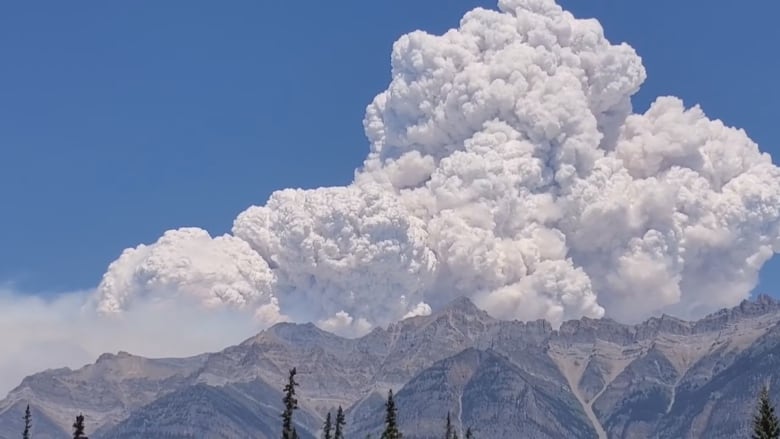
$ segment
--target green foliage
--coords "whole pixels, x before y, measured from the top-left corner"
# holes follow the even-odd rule
[[[282,430],[282,439],[297,439],[298,437],[293,421],[293,412],[298,409],[298,401],[297,401],[295,389],[298,384],[295,380],[296,368],[292,368],[289,373],[288,383],[284,386],[284,394],[283,401],[285,408],[282,417],[283,421]]]
[[[780,439],[780,424],[776,415],[775,410],[770,400],[768,390],[765,386],[759,395],[758,412],[753,419],[753,430],[752,439]]]
[[[332,413],[328,412],[323,426],[323,439],[332,439],[331,430],[332,429],[331,414]]]
[[[389,392],[387,401],[385,405],[386,409],[385,422],[385,429],[381,436],[381,439],[402,439],[403,435],[399,430],[397,424],[397,411],[393,397],[392,388]]]
[[[73,435],[73,439],[87,439],[89,438],[85,435],[84,418],[83,414],[79,414],[76,418],[75,422],[72,426],[74,430]]]
[[[31,419],[31,412],[29,404],[27,404],[24,416],[23,418],[25,427],[24,428],[23,435],[23,439],[30,439],[31,427],[32,426]]]
[[[344,428],[342,427],[346,426],[345,415],[341,406],[339,406],[337,411],[335,428],[335,432],[334,439],[344,439]]]

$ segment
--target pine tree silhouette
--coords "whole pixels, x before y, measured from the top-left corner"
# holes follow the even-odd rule
[[[298,437],[293,421],[293,412],[298,409],[297,400],[295,396],[295,389],[298,384],[295,380],[295,376],[297,372],[296,368],[294,368],[289,371],[288,383],[284,386],[284,394],[283,401],[285,408],[282,417],[283,421],[282,430],[282,439],[297,439]]]
[[[780,425],[773,406],[770,401],[769,394],[767,387],[763,387],[759,395],[758,412],[754,417],[753,422],[753,430],[752,439],[776,439],[780,438]]]
[[[23,417],[25,427],[23,433],[23,439],[30,439],[31,429],[32,425],[31,418],[31,410],[29,404],[27,404],[24,416]]]
[[[453,432],[454,432],[451,421],[451,414],[448,410],[446,420],[446,422],[445,439],[452,439],[453,437]]]
[[[323,439],[332,439],[331,430],[332,429],[331,414],[332,413],[328,412],[323,426]]]
[[[83,414],[79,414],[76,418],[75,422],[72,426],[74,430],[73,435],[73,439],[87,439],[89,438],[85,435],[84,418]]]
[[[334,439],[344,439],[344,428],[342,428],[346,425],[345,416],[343,410],[340,405],[337,410]]]
[[[391,388],[388,394],[388,398],[385,405],[386,409],[385,422],[385,429],[381,436],[381,439],[402,439],[403,437],[402,433],[398,430],[397,423],[397,411],[393,397],[393,392]]]

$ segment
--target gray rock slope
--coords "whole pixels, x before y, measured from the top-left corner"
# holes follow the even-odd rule
[[[266,439],[281,437],[280,415],[282,409],[282,393],[261,381],[255,381],[250,383],[239,383],[218,387],[201,384],[189,386],[167,395],[138,410],[132,412],[128,418],[116,426],[100,434],[96,435],[95,439],[165,438],[188,439],[214,439],[249,438]],[[308,431],[318,429],[320,422],[319,418],[304,411],[300,411],[296,413],[297,430],[301,439],[315,439]]]
[[[535,376],[495,351],[469,348],[454,356],[438,362],[415,377],[396,395],[399,422],[404,426],[405,438],[441,438],[443,425],[443,412],[451,411],[456,427],[462,431],[469,426],[478,437],[549,437],[590,438],[596,434],[569,391],[543,376]],[[384,417],[384,398],[374,398],[371,404],[364,404],[351,412],[352,423],[349,430],[351,437],[365,437],[367,433],[377,437],[382,431],[376,420]]]
[[[121,352],[115,355],[105,353],[95,363],[76,370],[66,368],[45,371],[25,378],[19,386],[10,392],[7,398],[0,402],[0,439],[18,438],[20,429],[14,427],[19,423],[18,411],[29,402],[35,412],[35,438],[59,438],[69,436],[75,416],[82,412],[85,416],[87,429],[91,431],[109,427],[126,418],[133,411],[189,383],[191,375],[202,366],[206,356],[183,359],[148,359]]]
[[[780,304],[765,296],[690,323],[664,315],[633,326],[605,320],[584,319],[566,322],[556,331],[546,322],[496,321],[464,298],[432,315],[410,318],[357,339],[344,339],[310,325],[279,324],[241,343],[219,352],[185,359],[147,359],[124,353],[102,356],[96,363],[77,370],[51,370],[28,377],[0,403],[0,439],[19,437],[21,410],[28,401],[35,411],[37,438],[65,438],[75,415],[83,411],[95,438],[168,437],[278,437],[281,390],[290,367],[298,367],[300,387],[299,432],[314,437],[325,413],[339,405],[348,408],[349,433],[360,438],[382,426],[382,404],[389,388],[397,390],[399,417],[407,437],[424,438],[439,435],[448,410],[458,427],[472,427],[479,437],[570,438],[721,438],[745,435],[759,386],[770,384],[773,396],[780,402],[780,325]]]

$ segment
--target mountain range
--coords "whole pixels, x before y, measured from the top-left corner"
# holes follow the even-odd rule
[[[440,437],[448,411],[460,432],[470,427],[477,438],[746,438],[759,389],[768,384],[772,398],[780,401],[780,303],[765,295],[694,321],[686,321],[664,315],[631,326],[608,319],[583,319],[564,322],[557,330],[545,321],[522,322],[496,320],[464,298],[430,315],[409,318],[354,339],[341,338],[310,324],[281,323],[222,351],[178,359],[150,359],[123,352],[101,355],[96,362],[76,370],[66,368],[49,370],[26,377],[0,404],[0,439],[19,438],[24,407],[31,404],[35,439],[67,439],[75,414],[84,413],[90,439],[150,438],[279,438],[282,391],[289,369],[296,367],[300,408],[294,414],[301,438],[316,438],[326,413],[341,405],[347,410],[347,437],[361,438],[381,431],[387,391],[395,390],[400,425],[407,439]]]

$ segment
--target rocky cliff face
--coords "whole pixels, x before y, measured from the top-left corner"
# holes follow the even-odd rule
[[[388,388],[396,389],[400,421],[408,438],[438,437],[448,410],[459,428],[471,427],[478,437],[571,438],[725,438],[745,434],[759,387],[766,383],[778,390],[780,356],[780,304],[765,296],[692,323],[662,315],[637,325],[625,325],[609,320],[583,319],[564,323],[557,331],[544,321],[522,323],[495,320],[463,298],[430,316],[407,319],[358,339],[343,339],[311,325],[280,324],[224,351],[185,359],[147,359],[124,353],[101,356],[96,363],[77,370],[51,370],[28,377],[0,403],[0,438],[16,438],[20,432],[22,407],[29,401],[35,412],[37,438],[66,438],[74,415],[84,412],[93,438],[170,437],[277,437],[282,387],[290,367],[298,367],[300,387],[299,431],[306,437],[315,437],[325,412],[341,405],[348,409],[348,433],[360,438],[381,428],[383,404]]]

